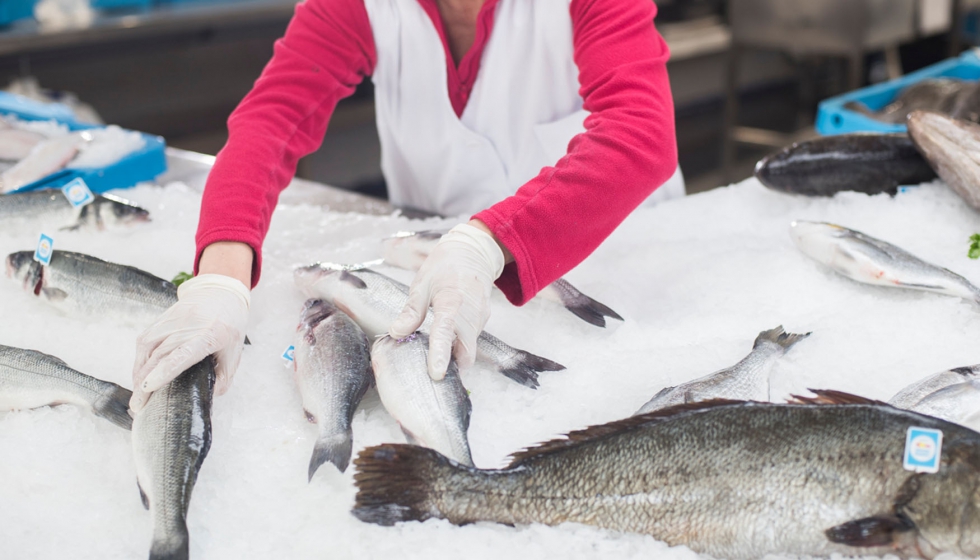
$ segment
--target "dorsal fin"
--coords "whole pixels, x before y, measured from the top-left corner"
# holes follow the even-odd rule
[[[753,404],[749,401],[743,401],[720,399],[712,399],[705,401],[682,404],[599,425],[591,426],[584,429],[570,432],[564,436],[516,452],[511,455],[511,463],[505,468],[514,468],[530,458],[576,445],[583,442],[608,436],[631,430],[652,423],[662,421],[683,413],[714,408],[722,406],[741,404]]]
[[[841,391],[817,389],[808,388],[807,390],[815,394],[815,397],[792,395],[788,402],[792,404],[796,404],[819,405],[823,404],[834,405],[887,405],[887,403]]]
[[[340,280],[348,283],[359,289],[367,289],[367,284],[363,280],[357,277],[349,272],[345,270],[340,272]]]

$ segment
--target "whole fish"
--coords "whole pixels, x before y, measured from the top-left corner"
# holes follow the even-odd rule
[[[131,397],[130,391],[113,383],[103,381],[76,371],[59,358],[36,351],[0,345],[0,410],[20,410],[67,403],[78,405],[125,429],[131,429],[132,419],[128,412],[128,404]]]
[[[23,220],[40,220],[47,224],[66,226],[61,229],[86,229],[103,230],[109,227],[120,226],[149,221],[149,212],[126,200],[110,195],[96,195],[94,201],[78,209],[73,208],[61,191],[56,189],[46,189],[0,196],[0,227],[9,228],[19,226]]]
[[[870,194],[886,193],[895,194],[900,185],[915,185],[935,179],[936,174],[919,153],[907,134],[875,134],[863,133],[821,137],[817,139],[796,143],[760,160],[755,169],[755,176],[768,188],[782,192],[812,196],[832,196],[841,191],[855,191]]]
[[[77,155],[80,148],[90,137],[90,133],[76,132],[43,141],[34,147],[27,156],[22,159],[14,166],[0,174],[0,193],[12,191],[35,182],[64,168]]]
[[[980,82],[951,78],[938,78],[919,81],[902,90],[891,103],[878,110],[871,110],[861,102],[853,101],[846,103],[843,107],[858,112],[878,121],[893,124],[905,124],[907,116],[912,112],[918,110],[934,111],[952,116],[975,121],[980,117],[977,95],[980,90]]]
[[[918,111],[911,114],[908,119],[908,131],[919,150],[942,180],[951,188],[972,208],[980,211],[980,151],[980,125],[931,112]]]
[[[924,291],[959,297],[980,305],[980,290],[964,278],[946,269],[930,264],[891,244],[856,231],[833,224],[798,220],[792,223],[790,234],[799,249],[810,258],[853,280],[867,284]]]
[[[641,414],[676,405],[719,398],[768,401],[770,397],[769,384],[769,374],[776,361],[794,344],[810,335],[810,333],[800,334],[786,333],[781,326],[761,332],[755,340],[752,351],[743,359],[735,365],[678,386],[664,388],[634,414]]]
[[[980,429],[980,379],[973,379],[941,388],[908,407],[908,410],[956,423],[976,430]]]
[[[132,440],[137,472],[137,480],[143,505],[150,511],[154,526],[149,560],[186,560],[189,556],[189,537],[186,518],[192,492],[199,472],[211,445],[211,406],[215,372],[211,356],[182,373],[167,385],[151,394],[147,404],[134,418]]]
[[[717,558],[756,559],[770,554],[812,556],[877,556],[894,553],[903,558],[931,558],[944,551],[971,558],[980,555],[980,434],[960,426],[871,401],[860,404],[805,405],[712,401],[675,407],[583,430],[516,454],[509,466],[495,470],[479,470],[454,464],[432,450],[407,445],[389,444],[364,449],[355,460],[358,491],[353,514],[364,521],[385,525],[439,517],[456,524],[488,521],[509,524],[543,523],[550,526],[570,522],[650,535],[672,546],[682,545]],[[910,425],[942,430],[941,467],[937,474],[919,474],[902,468],[906,437]]]
[[[294,355],[295,378],[302,397],[304,411],[308,420],[318,426],[318,435],[309,466],[309,480],[323,463],[330,461],[342,472],[347,468],[352,450],[352,437],[351,424],[355,410],[366,392],[373,383],[370,356],[370,345],[364,332],[347,316],[327,301],[312,298],[305,303],[299,326]]]
[[[341,270],[332,265],[315,264],[310,266],[297,269],[294,274],[295,280],[306,297],[327,299],[350,317],[373,339],[387,333],[389,327],[407,303],[408,287],[382,274],[367,269]],[[479,337],[477,343],[477,362],[493,368],[500,373],[521,384],[533,388],[538,387],[537,372],[564,370],[563,365],[512,347],[484,331]],[[420,330],[428,332],[433,316],[429,312]]]
[[[899,408],[912,409],[916,404],[929,395],[949,386],[964,383],[976,379],[980,379],[980,364],[972,366],[959,367],[937,373],[929,376],[909,385],[898,392],[887,403]]]
[[[380,337],[372,347],[371,358],[380,397],[386,409],[399,424],[409,442],[433,449],[460,464],[473,466],[467,435],[472,407],[467,393],[458,375],[455,361],[451,360],[446,376],[437,382],[429,376],[427,368],[428,336],[422,333],[416,333],[402,340],[395,340],[388,336]]]
[[[409,270],[417,271],[446,231],[430,230],[414,232],[400,232],[382,241],[384,263],[393,266]],[[584,294],[564,279],[559,279],[541,290],[534,299],[544,299],[561,305],[580,319],[599,327],[606,327],[606,317],[622,321],[622,317],[610,308]]]
[[[170,282],[133,267],[108,262],[84,254],[55,250],[48,266],[43,266],[33,259],[34,252],[24,251],[11,254],[6,259],[7,276],[21,282],[25,290],[69,313],[84,316],[112,314],[126,320],[140,323],[153,320],[176,302],[176,287]]]

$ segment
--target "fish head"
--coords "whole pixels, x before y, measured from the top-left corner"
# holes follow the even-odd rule
[[[832,263],[837,252],[840,239],[851,235],[851,230],[834,224],[801,220],[791,222],[790,236],[799,249],[808,256],[825,264]]]
[[[10,254],[6,259],[6,274],[10,278],[20,281],[25,290],[32,291],[35,295],[39,294],[43,286],[44,276],[44,267],[34,259],[34,253],[30,251],[21,251]]]
[[[301,317],[300,327],[303,328],[313,329],[321,322],[338,312],[337,307],[323,299],[309,299],[304,304],[304,308]]]
[[[99,195],[94,201],[81,209],[76,226],[84,226],[99,230],[103,230],[109,227],[127,226],[138,223],[150,222],[149,212],[126,200],[109,195]]]
[[[326,263],[316,263],[311,265],[298,268],[294,270],[294,280],[297,286],[309,297],[320,297],[328,299],[332,303],[337,304],[337,299],[350,289],[359,290],[364,289],[368,286],[358,275],[362,272],[356,267]]]

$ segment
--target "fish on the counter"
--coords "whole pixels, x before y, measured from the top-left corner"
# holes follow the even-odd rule
[[[427,230],[414,232],[399,232],[383,240],[383,263],[408,270],[417,271],[439,240],[449,230]],[[534,299],[543,299],[559,304],[584,321],[599,327],[606,327],[606,317],[622,321],[624,319],[609,307],[584,294],[564,279],[559,279],[540,290]]]
[[[970,206],[976,210],[980,210],[980,150],[980,125],[962,120],[954,119],[934,112],[916,111],[909,116],[908,121],[909,134],[919,150],[942,180]]]
[[[844,108],[860,113],[875,120],[891,124],[904,124],[908,115],[912,112],[918,110],[934,111],[956,118],[968,120],[975,122],[980,121],[980,82],[963,80],[954,78],[933,78],[919,81],[902,90],[892,102],[877,110],[872,110],[858,100],[845,103]]]
[[[0,160],[7,161],[19,161],[27,157],[33,149],[47,138],[45,135],[32,131],[22,129],[11,125],[4,119],[0,118]]]
[[[149,212],[127,200],[111,195],[96,195],[92,202],[80,208],[73,208],[59,188],[0,195],[0,228],[18,227],[23,220],[38,220],[70,230],[84,229],[103,230],[110,227],[125,226],[149,221]]]
[[[36,145],[27,156],[20,160],[17,164],[0,174],[0,193],[6,193],[35,182],[64,168],[75,158],[84,143],[90,140],[91,134],[84,132],[75,132],[46,140]]]
[[[870,194],[886,193],[895,194],[900,185],[915,185],[935,179],[936,174],[906,134],[885,134],[859,133],[823,137],[793,144],[761,159],[755,167],[755,177],[768,188],[782,192],[810,196],[832,196],[841,191],[855,191]]]
[[[752,351],[734,366],[729,367],[677,386],[664,388],[638,410],[634,415],[642,414],[676,405],[720,398],[743,400],[768,401],[770,397],[769,375],[776,362],[796,343],[808,337],[811,333],[800,334],[786,333],[782,326],[760,332],[754,342]]]
[[[177,301],[176,285],[134,267],[112,263],[85,254],[54,250],[49,265],[45,266],[33,259],[34,251],[23,251],[10,254],[6,260],[7,276],[21,282],[24,290],[71,314],[86,316],[112,314],[130,322],[141,323],[153,320]]]
[[[959,367],[933,374],[913,383],[902,389],[889,400],[888,404],[901,408],[909,409],[929,395],[950,386],[967,382],[976,379],[980,379],[980,364],[971,366]]]
[[[953,384],[937,390],[906,408],[912,411],[956,423],[970,428],[974,430],[980,430],[980,379],[971,379],[960,383]]]
[[[307,298],[322,298],[328,300],[349,316],[362,328],[369,338],[377,338],[387,333],[390,326],[407,302],[408,287],[380,273],[366,269],[345,270],[343,266],[319,263],[296,269],[293,275],[297,285]],[[564,370],[563,365],[510,346],[484,330],[477,340],[477,362],[493,369],[516,382],[531,388],[539,387],[538,372]],[[432,322],[432,314],[429,312],[420,330],[428,332]]]
[[[128,411],[131,392],[116,384],[98,379],[74,370],[59,358],[36,351],[0,345],[0,410],[22,410],[60,404],[72,404],[82,407],[124,429],[131,429],[132,419]]]
[[[770,554],[812,556],[883,556],[931,558],[946,551],[969,558],[980,555],[980,434],[964,427],[865,399],[861,403],[808,405],[713,401],[684,405],[585,429],[515,454],[510,465],[501,469],[481,470],[457,465],[432,450],[403,444],[387,444],[364,449],[355,460],[358,491],[353,514],[361,520],[382,525],[440,517],[458,525],[484,521],[511,525],[581,523],[618,531],[647,534],[672,546],[684,545],[698,553],[735,560],[761,558]],[[913,426],[942,430],[941,468],[937,474],[919,474],[902,468],[908,427]]]
[[[797,220],[791,224],[790,235],[797,246],[805,255],[836,272],[855,281],[873,285],[924,291],[963,298],[975,304],[980,304],[980,290],[963,277],[948,270],[928,263],[892,244],[835,224]]]
[[[189,556],[189,536],[186,519],[192,492],[199,472],[211,445],[211,407],[215,375],[213,358],[209,356],[180,375],[167,385],[151,394],[145,406],[134,418],[132,439],[140,496],[145,508],[150,511],[153,522],[153,537],[149,556],[151,560],[186,560]]]
[[[298,330],[294,353],[295,378],[303,401],[303,409],[307,419],[319,428],[307,474],[310,480],[322,464],[329,461],[342,473],[346,470],[351,456],[353,443],[351,425],[354,413],[361,400],[374,381],[371,365],[369,340],[355,322],[326,300],[312,299],[305,302]]]
[[[409,442],[432,449],[462,465],[473,466],[467,434],[472,407],[469,397],[458,375],[455,360],[451,360],[445,377],[441,380],[433,380],[428,373],[427,362],[429,340],[426,334],[418,332],[404,339],[396,340],[386,335],[376,340],[370,352],[379,395],[386,409],[399,424]]]

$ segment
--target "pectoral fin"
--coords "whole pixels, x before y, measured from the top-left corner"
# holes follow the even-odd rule
[[[141,501],[145,509],[149,511],[149,501],[147,496],[142,488],[141,484],[137,480],[137,484],[139,491]]]
[[[831,542],[858,547],[865,547],[886,546],[894,544],[897,534],[911,530],[915,527],[911,521],[903,516],[895,515],[887,515],[883,516],[871,517],[850,521],[825,530],[825,534]]]

